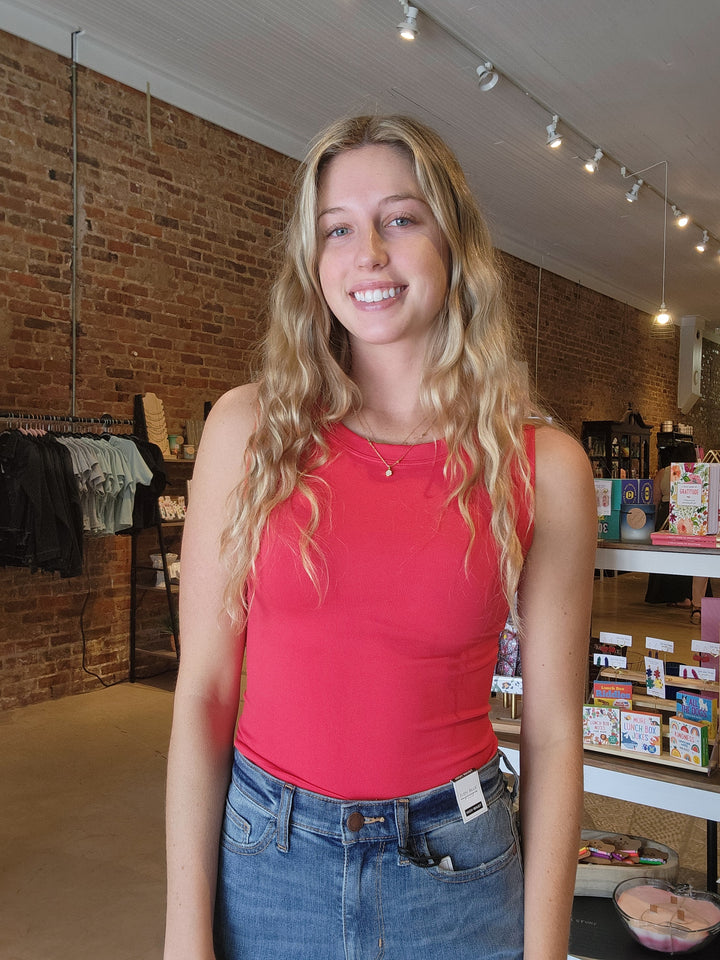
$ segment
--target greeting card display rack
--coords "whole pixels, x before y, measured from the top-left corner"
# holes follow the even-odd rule
[[[596,569],[652,573],[670,573],[695,576],[720,578],[720,549],[704,549],[634,545],[606,541],[598,545],[596,553]],[[672,757],[667,746],[667,717],[676,713],[676,701],[635,692],[640,688],[646,691],[646,676],[644,672],[625,668],[605,667],[600,670],[600,677],[633,683],[633,711],[663,714],[662,754],[657,755],[625,750],[619,747],[585,745],[586,751],[608,754],[699,773],[709,774],[718,768],[720,760],[720,745],[717,736],[709,748],[708,765],[690,764]],[[665,675],[666,686],[672,686],[692,693],[720,695],[720,679],[716,673],[714,681]]]

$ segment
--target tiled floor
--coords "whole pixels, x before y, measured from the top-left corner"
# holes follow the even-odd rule
[[[165,769],[172,708],[172,681],[167,677],[160,680],[121,685],[80,696],[28,707],[0,715],[0,959],[5,960],[160,960],[162,949],[164,909],[164,845],[163,802]],[[633,832],[665,843],[680,851],[683,876],[703,883],[705,822],[588,795],[585,825],[603,830]],[[686,610],[649,608],[641,602],[645,580],[640,574],[609,579],[597,588],[593,628],[684,639],[692,634]]]

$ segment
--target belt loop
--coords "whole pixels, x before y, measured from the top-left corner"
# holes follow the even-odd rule
[[[502,750],[498,748],[498,754],[507,770],[512,774],[513,780],[511,791],[511,798],[514,803],[517,798],[519,789],[519,775]]]
[[[406,798],[400,798],[395,800],[395,816],[398,844],[399,851],[405,851],[408,849],[409,827],[409,800]],[[408,863],[407,858],[400,852],[400,863]]]
[[[280,852],[287,853],[289,850],[289,838],[290,818],[295,787],[293,784],[284,783],[283,785],[278,814],[277,829],[277,847]]]

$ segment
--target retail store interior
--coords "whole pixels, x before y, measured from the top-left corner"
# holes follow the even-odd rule
[[[399,0],[234,1],[0,0],[0,412],[0,429],[17,426],[17,413],[83,418],[129,431],[138,399],[152,397],[167,416],[160,433],[181,459],[167,459],[171,494],[184,493],[192,471],[192,431],[225,390],[252,378],[293,177],[309,140],[332,118],[348,112],[409,112],[437,128],[455,149],[488,218],[517,321],[519,349],[540,403],[586,446],[596,478],[653,478],[662,438],[692,439],[702,452],[720,451],[720,198],[717,185],[720,16],[716,0],[627,4],[626,0],[503,1],[436,0],[416,10],[418,35],[410,44],[398,38]],[[162,954],[165,891],[164,789],[176,667],[171,656],[144,658],[135,683],[128,682],[134,628],[165,646],[173,628],[156,566],[139,602],[132,599],[136,566],[129,536],[87,537],[77,577],[0,566],[0,959],[14,960],[159,960]],[[690,663],[701,627],[688,607],[644,602],[648,573],[596,572],[592,632],[632,634],[639,661],[646,635],[673,642],[677,658]],[[648,838],[679,852],[679,880],[708,887],[706,820],[625,799],[585,793],[584,827]],[[182,520],[165,524],[168,549],[180,552]],[[158,557],[151,527],[140,552]],[[552,131],[565,137],[561,148],[551,147]]]

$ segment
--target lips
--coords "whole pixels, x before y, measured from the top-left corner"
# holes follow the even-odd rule
[[[368,289],[357,290],[352,292],[351,295],[356,302],[373,303],[377,303],[395,298],[406,288],[399,285],[397,286],[379,287]]]

